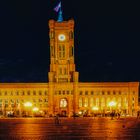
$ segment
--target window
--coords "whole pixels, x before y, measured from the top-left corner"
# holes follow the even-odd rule
[[[82,107],[82,98],[79,98],[79,107]]]
[[[121,91],[119,91],[119,95],[121,95]]]
[[[17,90],[16,95],[19,95],[19,92]]]
[[[0,99],[0,107],[2,107],[2,99]]]
[[[65,91],[63,91],[63,96],[65,93]]]
[[[90,98],[90,107],[94,106],[93,105],[93,98]]]
[[[50,51],[51,56],[54,56],[54,48],[55,47],[51,46],[51,53]]]
[[[110,91],[108,91],[107,94],[110,95]]]
[[[5,91],[4,95],[7,95],[7,91]]]
[[[82,95],[82,91],[80,91],[79,95]]]
[[[44,99],[44,102],[48,102],[48,99]]]
[[[67,74],[67,70],[68,69],[64,68],[64,74]]]
[[[73,39],[74,38],[74,34],[73,31],[70,31],[69,35],[70,39]]]
[[[50,39],[53,39],[54,37],[54,32],[52,30],[50,33]]]
[[[85,98],[85,100],[84,107],[88,107],[88,98]]]
[[[25,95],[24,91],[22,91],[22,95]]]
[[[67,91],[67,94],[69,94],[69,91]]]
[[[8,107],[8,100],[5,100],[5,107]]]
[[[27,95],[30,95],[30,91],[27,91]]]
[[[67,107],[67,100],[65,99],[61,99],[60,102],[60,107],[64,108]]]
[[[36,95],[36,91],[33,91],[33,95]]]
[[[71,91],[71,95],[73,95],[73,91]]]
[[[12,90],[10,95],[12,96],[13,94]]]
[[[64,57],[65,59],[65,46],[63,45],[59,45],[59,58],[63,59]]]
[[[46,92],[45,90],[44,95],[47,95],[47,91]]]
[[[59,70],[59,74],[62,74],[62,68],[60,66]]]
[[[42,91],[39,91],[39,95],[42,95]]]
[[[91,95],[94,95],[94,93],[95,92],[91,91]]]
[[[85,95],[88,95],[88,91],[85,91]]]
[[[115,93],[117,92],[113,91],[113,95],[117,94]]]
[[[71,54],[69,54],[71,58],[74,54],[74,46],[71,46],[70,49],[69,53]]]
[[[39,102],[42,102],[42,99],[39,99]]]
[[[105,95],[105,93],[106,92],[102,91],[102,95]]]

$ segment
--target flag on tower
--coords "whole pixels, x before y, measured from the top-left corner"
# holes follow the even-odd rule
[[[54,11],[58,12],[60,10],[61,6],[61,2],[57,3],[59,4],[54,8]]]

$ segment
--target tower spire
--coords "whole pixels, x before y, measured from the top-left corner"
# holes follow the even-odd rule
[[[61,22],[63,21],[63,15],[61,7],[61,0],[55,8],[54,7],[54,12],[55,10],[58,14],[58,20],[56,21]]]
[[[58,20],[56,21],[61,22],[63,21],[63,14],[61,8],[60,9],[58,15]]]

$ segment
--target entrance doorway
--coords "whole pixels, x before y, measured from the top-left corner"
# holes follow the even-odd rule
[[[62,110],[60,115],[63,117],[67,117],[67,111],[66,110]]]

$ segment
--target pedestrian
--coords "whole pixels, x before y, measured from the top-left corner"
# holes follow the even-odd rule
[[[59,116],[58,113],[55,117],[55,124],[58,125],[60,124]]]
[[[76,118],[74,111],[73,113],[73,119],[75,119],[75,116]]]
[[[137,111],[137,119],[140,119],[140,111]]]
[[[117,114],[118,118],[116,119],[120,119],[120,113],[118,112]]]

